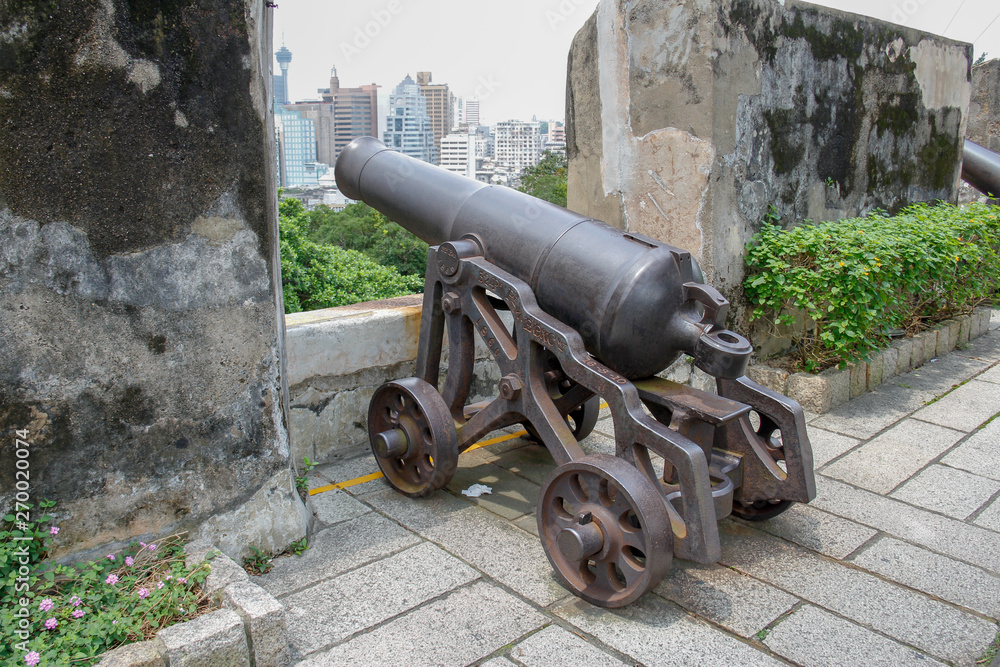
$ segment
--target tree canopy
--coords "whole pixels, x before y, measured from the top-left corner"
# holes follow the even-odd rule
[[[536,166],[527,168],[521,173],[519,191],[520,191],[561,206],[565,207],[567,203],[567,180],[568,174],[566,157],[560,154],[545,151],[541,160]]]
[[[337,306],[404,295],[421,291],[424,282],[421,275],[403,275],[394,267],[381,265],[362,252],[317,242],[311,238],[312,224],[311,216],[297,199],[290,198],[282,201],[279,210],[280,248],[285,311],[289,313]]]

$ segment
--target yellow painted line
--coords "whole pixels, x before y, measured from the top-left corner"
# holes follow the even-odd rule
[[[501,436],[489,440],[481,441],[465,450],[467,452],[501,442],[517,438],[527,434],[527,431],[523,429],[514,433]]]
[[[349,480],[316,488],[309,491],[310,496],[316,495],[328,491],[347,488],[384,477],[383,472],[377,472]],[[514,433],[496,437],[488,440],[481,441],[465,450],[467,452],[527,435],[527,431],[522,429]],[[608,408],[608,404],[602,400],[600,404],[600,409]]]
[[[346,488],[384,477],[383,472],[377,472],[349,480],[309,490],[309,496],[316,495],[323,492]]]
[[[350,487],[371,481],[384,477],[383,472],[377,472],[349,480],[316,488],[309,491],[310,496],[333,490],[342,489]],[[513,439],[528,434],[524,429],[520,431],[502,436],[479,442],[466,450],[467,452],[501,442]]]

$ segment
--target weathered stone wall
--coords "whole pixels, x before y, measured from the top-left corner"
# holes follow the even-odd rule
[[[604,0],[576,37],[570,52],[567,103],[567,149],[569,160],[568,206],[625,229],[641,232],[689,250],[700,259],[709,281],[734,302],[735,327],[746,330],[746,310],[739,307],[744,248],[772,206],[785,222],[838,219],[882,208],[892,211],[909,202],[955,198],[969,95],[971,46],[891,24],[791,0]]]
[[[282,395],[282,338],[272,123],[267,102],[270,82],[270,16],[263,0],[225,1],[30,0],[0,5],[0,327],[0,447],[0,504],[9,508],[14,498],[14,430],[27,429],[30,445],[30,497],[57,499],[62,554],[133,537],[197,528],[213,516],[211,536],[218,543],[282,547],[304,532],[305,510],[294,492]]]
[[[966,138],[995,152],[1000,152],[1000,59],[993,59],[972,68],[972,89],[968,115],[969,117]]]

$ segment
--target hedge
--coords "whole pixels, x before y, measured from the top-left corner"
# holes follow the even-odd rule
[[[904,330],[911,333],[958,314],[969,313],[974,307],[993,298],[1000,287],[1000,208],[976,204],[960,207],[942,203],[935,205],[917,204],[891,217],[878,213],[865,217],[798,226],[787,230],[768,222],[747,247],[745,293],[753,307],[751,318],[769,323],[777,336],[778,324],[792,327],[790,353],[805,370],[816,371],[835,365],[864,359],[869,352],[887,346],[890,332]]]

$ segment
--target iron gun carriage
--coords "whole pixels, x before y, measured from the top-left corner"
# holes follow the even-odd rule
[[[423,497],[446,485],[456,471],[458,456],[491,431],[522,423],[548,450],[558,465],[542,485],[537,507],[538,530],[545,553],[562,583],[577,596],[603,607],[625,606],[659,583],[675,555],[707,564],[721,558],[718,521],[729,514],[756,521],[777,515],[793,502],[807,502],[816,496],[812,460],[802,409],[797,403],[744,377],[752,347],[745,338],[724,328],[729,302],[704,280],[690,253],[638,234],[632,234],[505,187],[488,186],[387,149],[377,139],[362,136],[344,149],[335,166],[337,184],[346,196],[365,202],[429,243],[416,376],[387,383],[374,392],[367,424],[375,458],[390,484],[406,496]],[[500,368],[498,395],[487,401],[468,404],[478,335]],[[683,353],[692,356],[696,366],[716,378],[717,395],[656,377]],[[585,454],[579,443],[595,427],[601,398],[606,401],[614,424],[616,455]],[[446,330],[449,365],[439,388]]]

